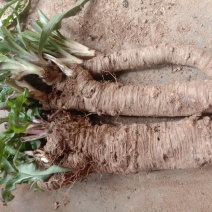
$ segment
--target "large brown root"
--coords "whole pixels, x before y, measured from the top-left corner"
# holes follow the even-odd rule
[[[161,85],[149,87],[145,86],[139,86],[123,85],[118,83],[100,82],[95,81],[86,70],[82,69],[79,65],[74,68],[75,76],[61,80],[56,84],[55,84],[53,92],[45,99],[42,102],[45,108],[56,109],[74,109],[82,111],[86,111],[99,114],[118,115],[143,116],[187,116],[201,113],[206,111],[211,108],[212,102],[212,81],[195,81],[187,83],[175,83],[171,85]]]
[[[47,138],[47,143],[44,149],[48,153],[53,157],[57,157],[65,155],[60,161],[60,165],[70,168],[76,172],[76,179],[92,172],[107,173],[116,173],[127,174],[136,173],[140,171],[147,171],[167,169],[179,169],[199,167],[212,162],[212,118],[206,117],[199,119],[192,117],[177,121],[147,124],[139,124],[112,126],[110,125],[90,126],[88,119],[66,115],[59,118],[50,124],[49,129],[49,134]],[[49,181],[48,188],[51,188],[51,184]],[[71,178],[73,182],[74,171]],[[84,174],[80,175],[80,169]]]
[[[146,47],[142,49],[125,50],[118,52],[105,56],[98,56],[94,58],[84,62],[84,67],[94,74],[104,74],[110,72],[114,72],[124,70],[135,69],[140,68],[140,69],[152,67],[161,64],[171,64],[184,65],[194,67],[206,73],[207,75],[212,76],[212,54],[204,50],[196,48],[192,46],[174,46],[166,44],[162,44],[156,46]]]

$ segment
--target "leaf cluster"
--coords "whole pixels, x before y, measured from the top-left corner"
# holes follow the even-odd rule
[[[26,90],[22,93],[14,98],[12,89],[8,87],[4,87],[0,92],[0,96],[1,100],[6,101],[8,108],[8,115],[1,120],[2,123],[6,122],[7,124],[6,128],[4,132],[0,133],[0,168],[1,174],[0,181],[0,185],[5,186],[2,190],[2,198],[5,205],[14,198],[12,191],[16,189],[16,184],[23,183],[27,183],[37,188],[36,181],[44,181],[52,174],[56,173],[70,171],[67,169],[53,165],[46,170],[42,170],[38,169],[34,163],[33,163],[35,159],[25,154],[25,151],[30,150],[35,150],[39,148],[41,142],[38,140],[31,141],[26,143],[21,141],[21,139],[26,131],[28,126],[32,123],[33,119],[40,117],[38,106],[31,100],[27,98],[28,91]]]
[[[39,106],[38,102],[33,100],[28,97],[28,90],[19,86],[16,82],[20,80],[25,76],[31,74],[36,74],[42,78],[44,74],[43,66],[48,66],[46,59],[54,62],[59,65],[61,63],[83,63],[80,58],[93,57],[95,52],[71,39],[65,37],[58,31],[61,25],[63,19],[77,14],[81,10],[83,5],[90,0],[80,0],[72,7],[64,13],[56,15],[50,20],[39,10],[39,20],[31,23],[31,29],[22,30],[21,21],[28,13],[31,5],[31,0],[11,0],[2,8],[0,8],[0,109],[7,110],[7,115],[0,119],[0,124],[5,124],[5,131],[0,134],[0,184],[2,187],[2,198],[5,205],[14,198],[12,191],[16,188],[16,184],[23,183],[27,183],[36,187],[36,181],[45,181],[51,174],[70,171],[71,170],[53,165],[46,169],[41,169],[36,166],[35,158],[25,153],[29,151],[39,150],[41,146],[41,141],[29,136],[30,139],[23,139],[27,131],[35,119],[41,118],[39,111]],[[8,8],[11,9],[11,13],[5,18],[3,16]],[[68,75],[70,72],[63,72]]]
[[[1,176],[0,185],[6,185],[2,192],[2,196],[6,204],[11,199],[12,195],[10,192],[12,188],[7,188],[7,183],[11,182],[8,179],[18,173],[18,166],[25,163],[30,163],[34,160],[22,152],[30,148],[32,149],[35,146],[28,146],[31,144],[23,143],[19,140],[23,136],[26,129],[32,121],[35,112],[27,113],[28,109],[29,103],[27,96],[28,93],[26,89],[21,95],[16,92],[10,87],[5,86],[1,88],[0,97],[1,101],[7,108],[8,113],[5,117],[0,119],[2,123],[6,123],[5,128],[6,128],[4,132],[0,133],[0,166]]]
[[[17,20],[17,16],[21,19],[22,19],[27,16],[28,13],[30,9],[31,4],[31,0],[11,0],[2,8],[0,8],[0,18],[4,26],[8,27],[15,23]],[[12,9],[10,13],[4,18],[3,16],[5,12],[8,8],[10,8]]]

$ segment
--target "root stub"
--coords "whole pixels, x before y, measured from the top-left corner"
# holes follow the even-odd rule
[[[78,171],[81,169],[87,174],[91,172],[106,173],[116,173],[127,174],[136,173],[140,171],[147,171],[167,169],[179,169],[199,167],[211,163],[212,155],[212,120],[208,117],[198,120],[194,118],[187,118],[179,121],[171,122],[166,122],[150,124],[138,124],[114,126],[108,125],[96,126],[92,126],[82,118],[73,120],[73,117],[68,115],[64,118],[56,121],[50,125],[47,145],[45,147],[45,151],[54,156],[66,155],[60,162],[62,166],[71,168]],[[73,126],[80,121],[81,123],[77,129]],[[77,176],[83,176],[78,173]]]
[[[124,70],[135,69],[139,68],[142,69],[151,67],[162,64],[173,64],[189,66],[196,68],[206,73],[207,75],[212,76],[212,55],[208,52],[204,50],[193,47],[188,45],[186,46],[174,45],[176,46],[165,44],[159,44],[161,45],[147,47],[140,49],[129,50],[125,50],[118,52],[105,56],[98,56],[90,60],[84,62],[84,67],[90,70],[91,73],[96,74],[104,74],[108,72],[114,72]]]

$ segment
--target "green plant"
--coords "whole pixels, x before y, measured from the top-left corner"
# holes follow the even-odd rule
[[[32,185],[37,188],[36,182],[48,179],[51,174],[70,171],[69,169],[64,168],[49,164],[49,162],[43,155],[43,158],[36,158],[35,152],[42,152],[42,143],[41,139],[46,137],[45,126],[45,122],[42,118],[39,111],[40,107],[38,102],[29,98],[29,91],[39,92],[24,81],[24,77],[33,74],[37,74],[42,80],[45,73],[45,69],[49,64],[45,58],[59,64],[65,61],[68,63],[80,63],[83,61],[75,56],[90,57],[94,56],[95,52],[80,44],[64,37],[58,30],[60,27],[62,19],[75,15],[88,0],[81,0],[74,6],[66,12],[56,16],[50,20],[39,10],[40,20],[32,23],[34,31],[30,30],[22,31],[21,20],[28,12],[31,4],[31,0],[14,0],[7,3],[4,7],[0,9],[0,109],[7,111],[7,115],[0,119],[0,123],[5,125],[5,131],[0,134],[0,185],[3,186],[2,193],[3,202],[6,204],[14,198],[12,191],[16,188],[16,184],[21,183],[27,183]],[[3,19],[3,14],[9,7],[12,13]],[[68,75],[70,72],[64,72]]]
[[[27,129],[34,121],[38,122],[39,114],[39,109],[36,102],[26,97],[28,93],[26,89],[23,93],[16,92],[10,87],[4,86],[0,94],[1,99],[7,108],[9,114],[1,120],[1,123],[7,123],[6,130],[0,134],[0,164],[1,176],[0,185],[4,185],[4,188],[2,190],[2,195],[5,204],[14,198],[11,191],[15,189],[17,183],[28,183],[36,186],[36,182],[47,179],[51,174],[61,172],[68,171],[70,170],[55,166],[51,166],[46,170],[40,170],[34,163],[36,159],[32,156],[27,154],[27,151],[35,151],[41,147],[41,141],[33,139],[27,142],[23,142],[23,138],[25,135],[25,133],[29,133]]]
[[[31,0],[11,0],[2,8],[0,8],[0,18],[3,25],[8,27],[17,22],[17,18],[22,19],[27,16],[30,9],[31,4]],[[8,17],[3,18],[3,16],[5,12],[8,8],[10,8],[12,9],[10,13],[6,16]]]
[[[76,5],[66,12],[55,16],[51,21],[40,11],[40,19],[32,24],[32,30],[22,30],[17,11],[15,12],[16,26],[10,30],[2,23],[0,27],[0,43],[2,78],[9,88],[2,84],[4,89],[1,106],[9,111],[9,115],[1,120],[7,124],[5,132],[1,134],[1,163],[3,191],[3,196],[5,204],[13,198],[11,192],[17,183],[26,182],[34,185],[38,185],[45,189],[57,189],[67,184],[86,177],[93,172],[123,173],[128,174],[144,170],[152,170],[194,167],[199,167],[211,162],[211,146],[210,142],[212,125],[210,117],[198,118],[199,114],[206,112],[212,107],[211,81],[194,82],[168,85],[148,86],[134,86],[95,80],[86,69],[95,74],[105,74],[105,72],[133,69],[138,67],[143,68],[166,63],[182,64],[196,67],[211,75],[212,57],[206,51],[188,46],[173,46],[165,44],[145,48],[141,50],[128,50],[119,52],[106,56],[99,56],[85,62],[81,57],[93,57],[95,52],[69,39],[63,37],[58,30],[62,19],[75,14],[87,0],[80,0]],[[194,116],[183,120],[154,123],[113,126],[109,124],[96,124],[88,119],[63,111],[72,109],[101,115],[158,116]],[[44,81],[49,84],[52,89],[48,92],[38,91],[27,82],[26,77],[34,73]],[[48,124],[39,115],[39,105],[30,99],[27,92],[32,96],[33,92],[39,94],[42,98],[37,97],[44,108],[50,109],[52,113]],[[51,162],[55,165],[70,168],[70,170],[51,166]],[[52,82],[49,76],[53,71],[56,76]],[[46,142],[43,147],[43,138],[48,134]],[[75,63],[70,69],[65,65]],[[54,62],[57,66],[50,66],[50,61]],[[63,71],[66,76],[59,72],[59,68]],[[24,88],[28,87],[28,92]]]

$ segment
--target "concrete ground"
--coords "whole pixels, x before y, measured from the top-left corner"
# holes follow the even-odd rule
[[[4,212],[13,212],[17,211],[28,212],[48,212],[53,211],[57,202],[61,204],[57,211],[72,212],[109,212],[113,211],[122,212],[157,212],[161,211],[164,212],[176,212],[180,211],[185,212],[202,212],[211,211],[212,207],[212,168],[203,169],[174,171],[164,171],[149,173],[142,173],[130,176],[106,175],[94,175],[89,178],[87,182],[80,182],[75,185],[66,193],[68,188],[55,192],[50,193],[42,192],[34,192],[27,186],[19,186],[15,194],[15,199],[6,207],[0,206],[0,210]],[[62,205],[64,201],[66,205]]]
[[[0,206],[0,211],[6,212],[11,211],[36,212],[51,211],[59,204],[57,211],[90,212],[107,211],[133,211],[145,212],[164,211],[181,211],[208,212],[212,211],[212,171],[211,167],[202,167],[204,168],[189,170],[166,170],[158,172],[146,173],[141,173],[129,176],[111,175],[93,175],[88,178],[87,182],[79,182],[71,188],[68,187],[64,189],[50,193],[44,192],[33,192],[27,185],[19,186],[15,193],[15,199],[6,207]],[[212,51],[212,12],[212,0],[148,0],[144,1],[138,0],[92,0],[86,6],[82,13],[76,17],[64,21],[62,30],[67,36],[71,37],[88,46],[102,52],[113,52],[122,49],[128,49],[157,44],[162,42],[178,44],[191,44]],[[186,67],[172,66],[167,66],[164,68],[159,67],[152,70],[136,71],[129,73],[125,73],[118,77],[118,81],[128,84],[142,84],[149,85],[153,84],[170,83],[177,81],[185,81],[206,79],[207,78],[204,74],[197,70]],[[34,20],[37,16],[37,9],[39,8],[50,17],[59,12],[66,10],[75,0],[42,0],[38,1],[33,1],[33,10],[27,21]],[[123,118],[119,118],[115,121],[121,121],[125,123],[136,122],[141,120],[133,118],[129,119]]]

